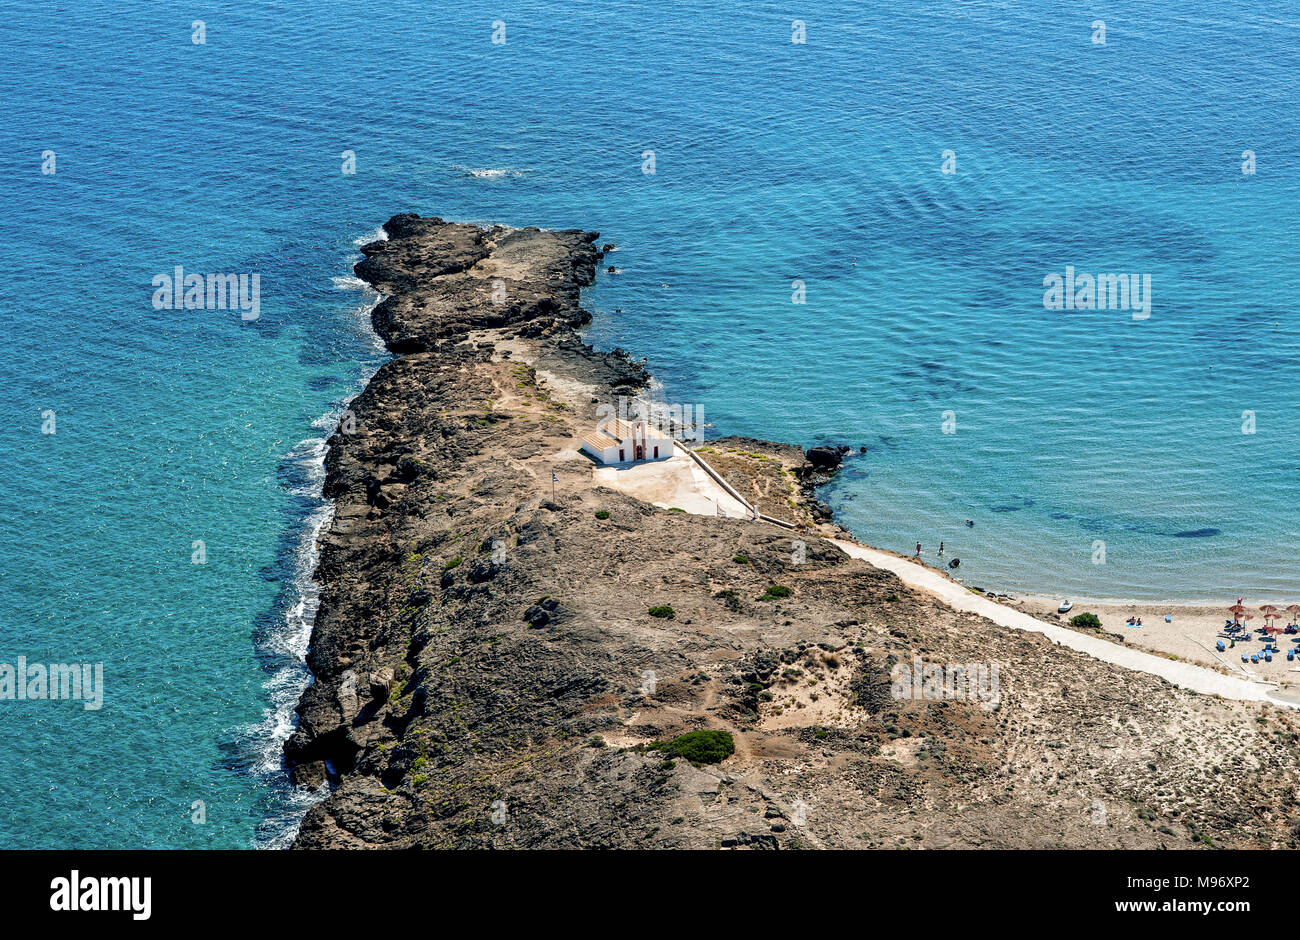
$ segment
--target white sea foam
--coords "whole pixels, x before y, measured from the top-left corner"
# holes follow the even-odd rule
[[[387,348],[383,340],[375,331],[373,327],[372,314],[376,306],[384,299],[385,295],[376,291],[372,299],[357,310],[357,314],[364,337],[370,346],[377,351],[384,352]],[[366,290],[373,290],[367,285]]]
[[[362,333],[367,343],[380,352],[386,348],[381,337],[374,331],[371,316],[375,307],[384,299],[384,295],[377,291],[361,278],[353,277],[333,277],[332,281],[337,289],[362,291],[371,295],[367,301],[355,311],[361,325]],[[329,418],[328,413],[312,423],[316,427],[325,427],[321,422]]]
[[[353,244],[360,246],[376,241],[387,241],[389,237],[387,232],[381,226],[369,234],[353,240]]]
[[[354,392],[311,423],[323,433],[297,443],[281,459],[294,467],[292,493],[316,502],[308,513],[295,548],[292,583],[280,627],[263,640],[260,651],[282,662],[264,685],[270,703],[261,720],[246,733],[254,743],[253,773],[276,784],[279,791],[278,814],[260,825],[254,844],[259,848],[278,849],[290,847],[307,810],[329,792],[327,783],[313,791],[290,786],[284,777],[283,746],[296,728],[295,708],[304,691],[314,681],[306,660],[322,592],[314,574],[320,558],[319,540],[332,523],[336,507],[322,496],[329,436],[336,429],[345,410],[368,383],[372,373],[360,377]],[[359,330],[367,343],[377,350],[386,348],[371,326],[370,314],[384,296],[377,292],[356,310]],[[365,282],[356,278],[334,277],[335,287],[373,291]],[[374,239],[357,239],[358,245]]]
[[[479,168],[456,165],[452,167],[466,175],[476,179],[491,180],[520,177],[529,172],[511,167],[491,168]]]

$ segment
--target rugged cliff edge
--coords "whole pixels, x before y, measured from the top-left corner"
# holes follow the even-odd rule
[[[300,723],[284,751],[297,781],[308,786],[329,779],[332,792],[305,815],[297,847],[965,847],[1284,845],[1297,837],[1297,721],[1275,710],[1199,697],[951,609],[817,537],[836,532],[810,492],[834,455],[741,438],[710,441],[710,462],[748,498],[808,528],[807,536],[765,523],[683,514],[598,486],[578,443],[596,425],[596,407],[647,385],[647,371],[621,351],[593,351],[575,333],[590,318],[579,302],[602,257],[594,233],[475,227],[399,214],[383,226],[389,238],[365,246],[356,273],[387,295],[372,318],[395,357],[377,372],[329,443],[326,493],[337,505],[316,572],[323,594],[308,659],[316,680],[299,702]],[[899,696],[890,678],[900,664],[997,666],[995,697],[944,700]],[[718,764],[696,765],[643,747],[697,728],[731,732],[736,752]]]

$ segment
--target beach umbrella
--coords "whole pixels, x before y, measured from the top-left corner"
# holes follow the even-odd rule
[[[1300,614],[1300,604],[1293,604],[1284,609],[1291,615],[1291,620],[1294,624],[1296,620],[1297,614]]]
[[[1275,606],[1270,604],[1265,604],[1260,607],[1259,610],[1266,613],[1275,613],[1280,609]]]
[[[1229,612],[1240,615],[1246,611],[1247,609],[1243,604],[1234,604],[1227,608]]]

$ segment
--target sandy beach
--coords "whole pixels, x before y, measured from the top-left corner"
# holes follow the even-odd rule
[[[1102,624],[1102,633],[1122,635],[1124,644],[1159,654],[1216,668],[1229,674],[1278,683],[1284,687],[1300,688],[1300,659],[1287,661],[1285,650],[1300,647],[1298,635],[1277,634],[1272,638],[1283,652],[1274,655],[1272,662],[1242,663],[1240,655],[1262,652],[1266,640],[1258,631],[1264,622],[1256,604],[1246,603],[1256,618],[1246,624],[1254,631],[1234,643],[1220,635],[1228,617],[1227,608],[1235,598],[1227,599],[1222,606],[1196,605],[1174,605],[1145,602],[1117,603],[1074,599],[1074,606],[1068,615],[1056,614],[1060,598],[1031,597],[1008,598],[1001,601],[1047,621],[1066,625],[1071,617],[1084,612],[1096,613]],[[1129,617],[1141,618],[1142,627],[1128,626]],[[1221,638],[1227,648],[1224,652],[1217,652],[1216,643]],[[1278,622],[1285,627],[1286,619]]]

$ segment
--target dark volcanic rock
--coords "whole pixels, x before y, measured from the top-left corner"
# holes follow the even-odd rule
[[[822,472],[838,468],[844,455],[848,451],[848,447],[822,446],[816,446],[806,450],[805,454],[807,459],[814,469]]]
[[[471,330],[525,324],[536,327],[538,333],[561,326],[577,327],[589,321],[591,316],[579,308],[580,288],[593,282],[600,253],[592,244],[598,233],[476,227],[401,214],[383,226],[390,239],[365,245],[365,258],[354,266],[355,273],[387,296],[371,313],[375,329],[396,354],[428,350],[440,343],[458,339]],[[479,269],[491,259],[491,270]]]

